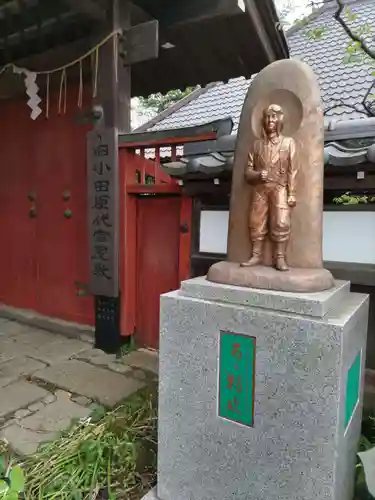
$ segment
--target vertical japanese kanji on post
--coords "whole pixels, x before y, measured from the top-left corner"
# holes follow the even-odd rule
[[[102,130],[95,130],[88,133],[87,138],[88,190],[89,211],[90,269],[89,289],[92,294],[114,297],[119,295],[119,275],[118,238],[119,226],[118,222],[119,210],[118,134],[116,127]]]

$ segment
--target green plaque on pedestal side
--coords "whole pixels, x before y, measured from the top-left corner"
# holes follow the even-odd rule
[[[357,405],[359,401],[360,376],[361,374],[361,352],[359,352],[356,357],[347,374],[346,392],[345,409],[345,430],[349,424]]]
[[[219,416],[225,419],[248,426],[254,426],[254,401],[255,379],[255,362],[256,338],[245,335],[233,333],[221,330],[220,335],[219,368],[219,383],[218,412]]]

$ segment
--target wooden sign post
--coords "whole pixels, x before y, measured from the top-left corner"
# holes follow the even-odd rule
[[[119,192],[118,145],[118,135],[116,127],[106,129],[99,129],[89,132],[87,137],[88,181],[90,257],[90,273],[89,290],[94,295],[100,295],[108,297],[117,297],[119,293],[119,253],[118,249],[119,221],[119,212],[118,208]]]
[[[88,218],[90,243],[89,266],[90,271],[89,282],[89,291],[95,298],[95,308],[96,346],[108,352],[116,352],[120,345],[120,328],[119,249],[119,187],[118,132],[130,133],[131,99],[131,64],[153,58],[158,57],[158,24],[156,20],[132,27],[130,23],[130,2],[115,0],[108,0],[107,18],[103,25],[107,32],[122,30],[123,35],[114,44],[110,41],[101,48],[99,54],[95,106],[103,112],[101,118],[96,122],[95,129],[87,134],[87,174],[89,207]]]

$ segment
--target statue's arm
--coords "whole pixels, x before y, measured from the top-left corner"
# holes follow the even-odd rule
[[[295,143],[293,139],[291,139],[289,149],[289,154],[288,177],[288,196],[296,196],[296,180],[298,169],[298,164],[296,154],[296,148]]]
[[[260,180],[260,173],[255,170],[254,158],[254,154],[250,152],[248,155],[248,159],[247,166],[245,172],[245,178],[248,183],[253,184],[258,183]]]

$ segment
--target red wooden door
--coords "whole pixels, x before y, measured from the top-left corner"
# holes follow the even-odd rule
[[[66,158],[68,145],[64,133],[65,117],[61,116],[59,120],[55,120],[52,125],[45,121],[34,124],[40,128],[40,133],[36,139],[35,148],[37,159],[37,171],[35,180],[37,196],[37,268],[38,284],[37,288],[38,312],[48,316],[60,317],[63,312],[65,297],[67,292],[66,273],[66,268],[69,264],[70,254],[70,249],[73,245],[68,236],[68,228],[64,218],[63,192],[66,185]]]
[[[179,284],[179,248],[180,226],[180,198],[171,196],[161,197],[150,197],[144,196],[137,199],[137,289],[136,312],[136,343],[157,349],[159,341],[159,311],[160,295],[178,288]]]
[[[1,103],[2,115],[0,126],[2,141],[2,149],[0,163],[1,178],[0,189],[0,227],[2,231],[2,243],[0,253],[0,298],[5,304],[24,309],[35,308],[36,302],[35,289],[36,279],[35,256],[35,219],[28,216],[32,203],[28,198],[32,190],[32,179],[34,174],[33,135],[28,133],[30,117],[28,107],[14,101],[9,101]]]
[[[57,94],[51,102],[50,116],[47,121],[43,116],[34,121],[30,117],[30,111],[25,100],[1,102],[2,118],[0,122],[2,145],[0,160],[1,181],[0,186],[0,227],[2,231],[3,243],[0,249],[0,301],[14,307],[34,310],[45,315],[82,323],[93,323],[93,298],[77,296],[77,282],[86,283],[88,276],[87,200],[86,163],[86,128],[75,124],[77,91],[73,88],[68,98],[68,106],[66,114],[57,115]],[[73,218],[67,219],[63,213],[70,208]],[[36,216],[30,217],[29,212],[35,206]],[[70,200],[65,200],[63,194],[69,192]]]
[[[93,307],[91,298],[77,296],[76,282],[86,282],[88,267],[87,257],[88,247],[87,240],[86,203],[86,163],[85,152],[86,146],[85,129],[74,124],[73,113],[62,115],[55,119],[52,126],[46,121],[38,123],[42,130],[36,140],[37,170],[36,181],[38,197],[37,234],[37,274],[38,284],[37,289],[38,311],[45,315],[81,323],[91,323]]]

